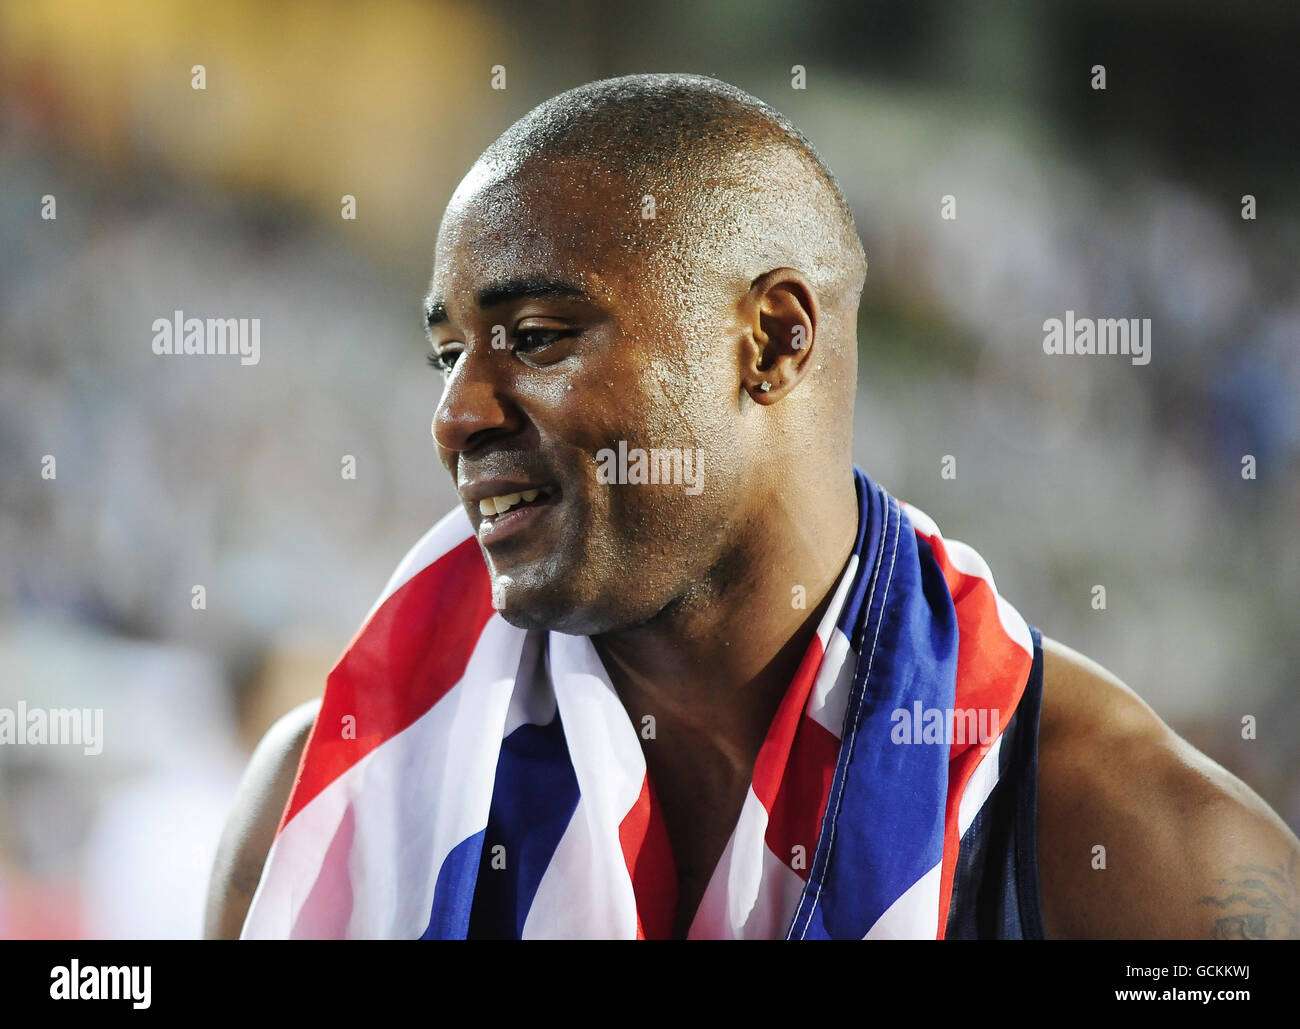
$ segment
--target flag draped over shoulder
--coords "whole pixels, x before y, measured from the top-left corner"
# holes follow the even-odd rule
[[[411,549],[327,680],[322,705],[242,932],[243,938],[660,938],[670,934],[676,905],[676,877],[668,838],[644,760],[639,729],[622,706],[589,638],[515,629],[494,612],[485,564],[464,510],[456,508]],[[1000,776],[999,749],[1029,678],[1035,648],[1028,624],[997,592],[987,565],[969,546],[944,539],[926,514],[898,501],[854,468],[860,515],[857,541],[826,612],[763,742],[739,818],[690,928],[692,938],[942,938],[963,841]]]

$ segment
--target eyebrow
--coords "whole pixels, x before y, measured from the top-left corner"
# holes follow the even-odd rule
[[[590,300],[589,294],[578,285],[570,281],[546,276],[527,276],[504,280],[490,284],[479,291],[476,297],[477,307],[485,308],[524,298],[541,298]],[[426,326],[431,326],[445,322],[448,317],[445,302],[440,298],[428,297],[425,303]]]

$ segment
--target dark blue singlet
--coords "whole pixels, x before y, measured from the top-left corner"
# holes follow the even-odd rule
[[[999,755],[999,780],[964,837],[958,857],[946,935],[946,939],[1043,939],[1037,856],[1037,807],[1038,733],[1042,694],[1043,660],[1040,630],[1030,625],[1034,648],[1032,668],[1022,699],[1005,732]]]

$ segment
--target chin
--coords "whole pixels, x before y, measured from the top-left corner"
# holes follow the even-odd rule
[[[497,612],[506,622],[520,629],[542,631],[554,631],[569,635],[593,635],[603,631],[606,621],[596,613],[562,609],[558,610],[549,605],[534,605],[511,598],[503,608],[498,608]]]
[[[597,635],[622,627],[629,621],[612,605],[577,596],[574,591],[556,583],[532,586],[514,579],[505,572],[505,577],[511,580],[494,598],[494,608],[506,622],[520,629],[558,632],[569,635]]]
[[[572,634],[582,634],[582,625],[589,621],[581,615],[581,605],[575,604],[570,591],[551,576],[545,576],[539,568],[510,570],[491,569],[493,607],[504,620],[515,627],[528,630],[557,631]]]

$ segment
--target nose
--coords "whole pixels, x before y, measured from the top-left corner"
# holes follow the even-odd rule
[[[457,359],[447,382],[433,419],[433,436],[438,446],[446,451],[459,452],[471,450],[485,440],[517,431],[522,423],[522,415],[508,394],[507,352],[471,343]]]

